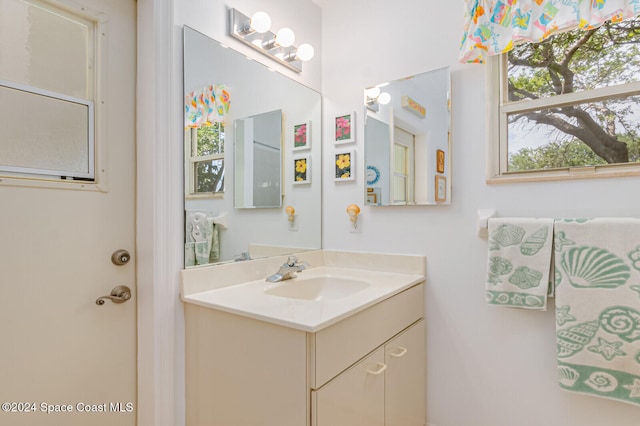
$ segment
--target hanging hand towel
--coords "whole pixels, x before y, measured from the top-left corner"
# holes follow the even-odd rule
[[[213,222],[213,218],[207,216],[207,213],[199,211],[187,211],[185,223],[185,266],[203,265],[218,261],[219,259],[219,246],[218,231]]]
[[[640,405],[640,219],[597,219],[557,220],[554,225],[556,282],[556,322],[559,382],[562,389]]]
[[[487,304],[535,310],[546,310],[547,298],[549,287],[549,273],[551,268],[553,219],[498,218],[489,220],[488,226],[489,242],[486,289]]]

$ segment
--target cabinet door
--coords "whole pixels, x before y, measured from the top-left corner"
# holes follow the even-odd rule
[[[381,347],[369,356],[356,364],[318,390],[312,392],[314,426],[384,426],[384,391],[385,379],[384,348]]]
[[[426,421],[426,412],[425,385],[426,376],[425,337],[426,333],[424,320],[421,320],[385,345],[385,363],[388,367],[385,373],[386,384],[385,389],[385,426],[423,426]]]

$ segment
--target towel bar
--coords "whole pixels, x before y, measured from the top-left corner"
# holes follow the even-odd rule
[[[488,222],[489,218],[496,216],[496,209],[478,209],[477,232],[478,236],[484,238],[488,238]]]

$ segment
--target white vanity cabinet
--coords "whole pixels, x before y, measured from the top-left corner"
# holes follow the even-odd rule
[[[425,422],[425,325],[422,319],[335,378],[319,389],[312,391],[312,426],[354,426],[358,425],[369,426],[423,426]]]
[[[224,425],[261,426],[320,426],[425,425],[425,363],[424,284],[420,283],[316,332],[304,331],[189,303],[185,303],[186,341],[186,426]]]

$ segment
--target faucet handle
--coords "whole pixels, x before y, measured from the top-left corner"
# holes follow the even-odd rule
[[[296,265],[298,261],[298,258],[295,256],[289,256],[286,263],[287,263],[288,266],[292,267]]]

